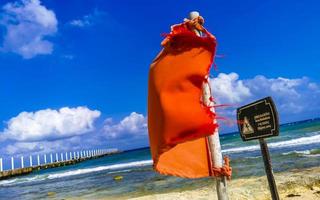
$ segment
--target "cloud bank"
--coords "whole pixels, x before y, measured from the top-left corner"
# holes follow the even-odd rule
[[[249,87],[245,86],[242,80],[239,80],[239,75],[235,73],[226,74],[222,73],[221,73],[216,77],[218,78],[211,79],[210,82],[213,94],[216,98],[216,100],[220,103],[237,103],[241,102],[245,99],[252,96],[252,94]]]
[[[112,119],[113,118],[110,118],[106,119],[103,127],[103,131],[106,137],[114,139],[118,138],[139,136],[144,135],[144,137],[147,133],[147,118],[142,115],[135,112],[133,112],[128,116],[124,118],[118,123],[114,123]]]
[[[318,83],[312,81],[306,77],[292,79],[280,77],[276,78],[266,78],[265,76],[259,75],[251,79],[240,80],[238,73],[229,73],[231,74],[220,73],[217,77],[210,80],[212,92],[218,104],[230,104],[235,107],[223,110],[218,110],[221,116],[225,116],[231,119],[235,119],[235,108],[270,95],[273,98],[276,104],[282,123],[290,121],[298,120],[316,116],[317,113],[320,114],[320,103],[319,99],[320,95],[320,87]]]
[[[75,108],[63,107],[62,109],[56,110],[49,109],[36,111],[37,112],[22,112],[17,116],[12,118],[7,122],[7,126],[1,135],[4,138],[19,141],[28,142],[32,141],[53,140],[57,140],[62,138],[66,138],[84,134],[93,130],[94,130],[93,122],[101,115],[100,111],[95,110],[91,110],[85,107],[79,107]]]
[[[28,59],[32,58],[38,55],[42,55],[51,54],[53,50],[53,44],[46,38],[49,36],[53,36],[57,32],[58,28],[57,29],[58,22],[54,12],[48,9],[41,4],[40,0],[23,0],[10,3],[6,3],[2,8],[2,12],[0,15],[0,25],[4,26],[6,31],[3,39],[3,43],[1,49],[6,52],[12,52],[21,55],[23,58]]]
[[[78,151],[79,150],[97,148],[136,148],[148,145],[147,130],[147,119],[144,115],[134,112],[124,117],[119,121],[115,121],[111,118],[107,118],[102,124],[95,123],[102,113],[96,110],[91,110],[86,107],[79,107],[73,108],[65,107],[58,110],[47,109],[34,112],[22,112],[8,121],[3,132],[0,132],[0,138],[2,143],[0,151],[7,155],[19,155],[41,153],[39,154],[58,152]]]

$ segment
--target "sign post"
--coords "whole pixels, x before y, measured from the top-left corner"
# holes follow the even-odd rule
[[[260,146],[263,159],[265,167],[265,170],[267,177],[272,198],[272,200],[279,200],[279,196],[273,174],[269,152],[267,144],[264,139],[265,137],[279,136],[279,127],[278,116],[276,108],[271,97],[267,97],[265,98],[244,106],[237,109],[237,118],[239,122],[238,126],[241,138],[244,141],[259,139]]]
[[[266,174],[267,174],[268,181],[271,194],[273,200],[279,200],[279,197],[276,185],[273,174],[269,152],[267,144],[263,138],[261,138],[260,140],[259,138],[260,146],[264,162]]]

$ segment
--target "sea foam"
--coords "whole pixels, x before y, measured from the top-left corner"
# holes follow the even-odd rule
[[[298,154],[307,155],[311,153],[310,150],[299,151],[293,150],[295,151],[291,151],[283,153],[281,154],[283,155]]]
[[[62,178],[63,177],[77,175],[84,174],[101,171],[108,170],[122,169],[125,168],[138,167],[152,165],[152,160],[141,160],[143,161],[138,161],[125,163],[119,164],[110,165],[97,167],[84,169],[80,169],[69,171],[59,173],[51,174],[48,177],[48,179]]]
[[[71,176],[84,174],[102,171],[107,170],[113,170],[129,168],[145,166],[152,165],[152,160],[141,160],[143,161],[138,161],[125,163],[109,165],[97,167],[81,169],[71,170],[58,173],[49,174],[32,176],[33,177],[24,177],[7,180],[0,181],[0,186],[8,186],[29,182],[38,181],[42,181],[48,179],[53,179],[66,177]],[[112,172],[107,172],[110,173],[114,173],[114,171],[110,171]]]
[[[320,143],[320,132],[313,132],[319,134],[307,137],[302,137],[285,141],[273,142],[268,144],[268,147],[271,148],[276,148],[289,147],[305,145],[312,144]],[[248,151],[255,151],[260,149],[260,145],[250,145],[252,146],[247,146],[243,147],[233,148],[222,150],[223,153],[238,153]]]

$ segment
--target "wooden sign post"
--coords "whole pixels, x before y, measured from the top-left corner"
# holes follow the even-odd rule
[[[261,151],[262,154],[271,194],[273,200],[279,200],[279,196],[273,174],[269,152],[267,144],[264,139],[267,137],[278,136],[279,132],[279,127],[278,116],[275,105],[271,97],[267,97],[265,98],[244,106],[237,109],[237,118],[239,122],[238,126],[241,138],[244,141],[259,139]]]

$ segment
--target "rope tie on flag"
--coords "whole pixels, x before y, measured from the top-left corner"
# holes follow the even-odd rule
[[[212,166],[212,176],[217,177],[222,177],[226,176],[229,181],[231,178],[232,173],[232,169],[230,166],[230,161],[229,157],[225,156],[224,159],[224,164],[221,168]],[[216,103],[213,96],[210,96],[209,99],[209,101],[213,103],[211,106],[205,105],[209,110],[215,117],[215,119],[220,119],[227,120],[227,118],[219,116],[216,116],[215,112],[212,112],[211,108],[213,108],[217,107]],[[209,83],[208,76],[205,80],[206,83],[208,84]],[[221,106],[229,106],[227,105],[221,104],[223,105]],[[211,91],[210,84],[209,86],[209,87]]]
[[[230,161],[229,157],[225,156],[224,159],[224,164],[221,168],[213,167],[212,168],[212,176],[217,177],[221,177],[226,176],[230,181],[232,173],[232,168],[230,166]]]
[[[201,16],[199,16],[193,19],[192,20],[188,19],[185,18],[184,20],[187,25],[189,29],[190,30],[191,30],[195,29],[202,32],[205,30],[203,26],[202,26],[204,23],[204,18]]]

